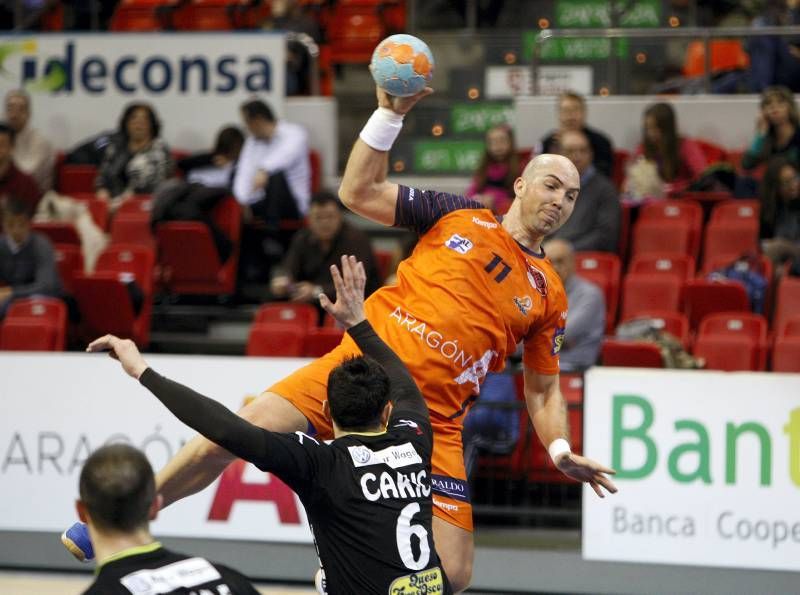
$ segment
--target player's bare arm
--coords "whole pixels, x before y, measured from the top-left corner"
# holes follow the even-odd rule
[[[543,375],[526,368],[524,374],[524,391],[527,408],[537,434],[546,449],[558,439],[569,440],[566,403],[560,390],[558,375]],[[555,456],[554,463],[561,472],[575,480],[588,483],[599,497],[604,497],[603,488],[610,493],[617,493],[617,488],[607,476],[615,474],[614,470],[580,455],[565,450]]]
[[[375,148],[363,140],[365,133],[356,141],[349,157],[339,190],[339,196],[343,203],[353,211],[369,219],[388,226],[394,224],[398,185],[387,181],[388,151],[393,139],[387,141],[389,146],[382,144],[387,129],[396,129],[395,136],[402,125],[402,117],[420,100],[434,91],[429,87],[414,96],[404,98],[391,96],[379,87],[376,87],[379,108],[370,120],[364,130],[372,129],[376,135],[367,134]]]

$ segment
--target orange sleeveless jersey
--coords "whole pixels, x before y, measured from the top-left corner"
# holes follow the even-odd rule
[[[397,285],[380,288],[364,303],[367,317],[379,335],[393,348],[410,370],[429,406],[433,422],[461,424],[467,409],[478,396],[480,383],[488,371],[502,371],[507,355],[514,353],[517,343],[524,341],[524,365],[541,374],[556,374],[559,370],[558,355],[563,339],[567,313],[567,299],[562,283],[548,259],[525,249],[507,233],[489,210],[468,208],[452,211],[442,216],[420,239],[411,256],[401,263],[397,272]],[[358,351],[353,342],[346,334],[341,348]]]

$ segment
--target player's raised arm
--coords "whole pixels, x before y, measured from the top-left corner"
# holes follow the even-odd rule
[[[383,366],[391,381],[391,389],[390,398],[397,408],[413,409],[421,415],[428,417],[427,406],[416,384],[403,363],[390,347],[378,336],[365,316],[363,307],[366,276],[362,263],[353,256],[343,255],[341,261],[341,273],[335,265],[330,268],[336,290],[336,303],[331,302],[325,294],[320,294],[319,299],[324,309],[342,324],[364,354],[373,358]]]
[[[419,100],[433,92],[428,86],[418,94],[405,98],[390,96],[381,87],[376,87],[378,108],[369,119],[355,143],[349,157],[339,190],[339,196],[342,202],[353,211],[371,220],[388,225],[394,224],[398,188],[396,184],[391,183],[386,180],[388,164],[388,152],[401,131],[404,116]]]

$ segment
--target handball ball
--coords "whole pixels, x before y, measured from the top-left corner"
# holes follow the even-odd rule
[[[434,68],[434,58],[428,46],[421,40],[416,37],[405,34],[397,34],[384,39],[374,50],[371,61],[371,69],[373,78],[378,85],[391,95],[399,97],[406,97],[414,95],[421,91],[431,82]]]

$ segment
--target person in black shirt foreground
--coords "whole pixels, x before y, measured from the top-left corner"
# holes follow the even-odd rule
[[[154,519],[160,507],[160,497],[156,495],[153,470],[143,452],[124,444],[114,444],[97,449],[87,460],[81,472],[79,483],[80,499],[75,503],[79,517],[86,522],[99,560],[96,579],[83,595],[129,595],[133,593],[187,594],[200,593],[211,595],[259,595],[246,577],[228,567],[200,558],[176,553],[162,547],[150,534],[148,521]]]
[[[108,335],[92,342],[86,351],[111,351],[129,375],[140,380],[179,419],[230,452],[281,478],[298,494],[306,509],[323,571],[322,582],[328,594],[415,594],[452,593],[434,546],[432,532],[431,466],[432,434],[427,407],[420,392],[401,360],[375,333],[362,311],[366,276],[363,266],[352,256],[343,256],[341,274],[335,265],[331,266],[337,300],[334,304],[321,293],[320,305],[343,325],[365,355],[346,360],[330,372],[325,414],[332,419],[335,439],[327,444],[302,433],[284,434],[267,431],[240,418],[224,406],[158,374],[147,365],[133,342]]]

